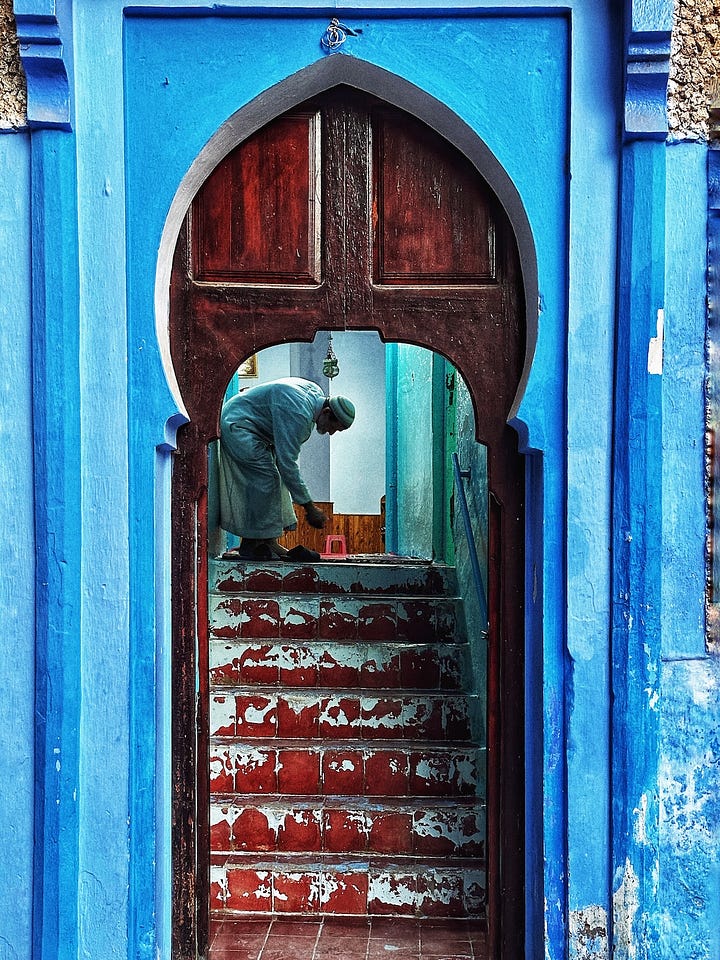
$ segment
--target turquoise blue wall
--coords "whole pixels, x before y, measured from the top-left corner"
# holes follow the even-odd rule
[[[27,134],[0,135],[0,245],[3,281],[0,285],[0,459],[3,469],[0,490],[0,525],[4,533],[0,541],[0,668],[3,672],[3,695],[0,699],[0,780],[3,784],[0,819],[0,856],[4,866],[6,896],[0,935],[0,948],[20,960],[29,960],[31,952],[34,792],[34,701],[35,587],[33,491],[33,458],[31,368],[32,347],[31,340],[30,183],[30,143]]]
[[[447,105],[485,142],[513,182],[531,225],[537,256],[540,299],[537,352],[515,423],[528,454],[527,618],[528,956],[551,958],[710,958],[718,953],[720,885],[716,773],[720,759],[717,660],[707,653],[704,634],[703,342],[705,317],[706,146],[669,143],[639,122],[623,147],[623,24],[613,2],[494,2],[489,13],[463,2],[448,11],[410,0],[400,9],[363,3],[333,10],[363,29],[344,52],[397,74]],[[318,44],[330,11],[309,15],[306,5],[271,3],[275,18],[239,2],[185,17],[176,5],[95,0],[58,5],[64,52],[45,44],[71,74],[72,111],[57,97],[31,113],[31,130],[0,136],[0,230],[4,271],[0,293],[3,568],[3,778],[1,844],[12,884],[0,942],[10,957],[169,957],[170,837],[169,724],[169,486],[175,430],[183,411],[163,359],[164,321],[156,278],[168,210],[195,158],[223,123],[265,89],[323,58]],[[661,34],[668,3],[627,3],[639,48]],[[665,312],[663,372],[648,373],[648,351],[661,307]],[[36,14],[40,31],[54,26],[49,4],[18,0],[15,11]],[[35,105],[46,81],[54,97],[62,76],[29,72]]]

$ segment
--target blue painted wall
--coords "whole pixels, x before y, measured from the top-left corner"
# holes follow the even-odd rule
[[[0,780],[3,784],[0,818],[0,856],[5,866],[5,905],[0,932],[0,951],[22,960],[31,957],[34,793],[34,715],[35,573],[34,551],[32,397],[30,373],[32,350],[31,346],[30,179],[30,142],[26,134],[0,135],[0,240],[3,280],[0,284],[0,461],[3,470],[0,486],[0,523],[4,534],[0,543],[0,662],[3,673],[3,695],[0,700]]]
[[[528,455],[527,708],[528,728],[528,957],[710,958],[718,954],[720,883],[716,776],[720,755],[717,663],[704,637],[703,372],[705,297],[706,146],[666,143],[657,108],[670,3],[627,2],[625,21],[613,2],[494,2],[489,13],[463,2],[448,11],[410,0],[401,8],[331,7],[363,30],[342,55],[363,58],[410,81],[454,110],[487,144],[516,187],[534,235],[540,292],[537,352],[516,423]],[[121,0],[58,4],[17,0],[24,27],[60,32],[32,64],[33,41],[26,44],[32,131],[0,136],[0,232],[4,263],[0,295],[3,566],[3,747],[0,771],[15,789],[2,793],[1,856],[13,868],[0,945],[10,957],[168,957],[170,877],[169,686],[169,488],[174,432],[183,412],[163,356],[163,291],[155,288],[166,217],[190,167],[218,128],[262,91],[318,60],[329,11],[278,2],[273,19],[237,0],[202,16],[183,16],[177,5],[150,2],[125,10]],[[660,308],[665,317],[662,373],[647,371]],[[630,31],[634,56],[651,67],[631,73],[624,99],[624,29]]]

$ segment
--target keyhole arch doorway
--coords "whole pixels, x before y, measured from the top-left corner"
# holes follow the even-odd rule
[[[164,242],[177,236],[169,287],[168,328],[158,332],[178,400],[190,420],[178,431],[172,486],[173,778],[173,956],[177,959],[206,953],[208,864],[207,689],[201,660],[207,643],[207,450],[218,433],[218,415],[226,385],[242,361],[266,347],[291,341],[311,341],[320,330],[376,330],[384,341],[412,344],[442,353],[458,370],[469,387],[478,438],[488,450],[490,659],[488,698],[492,705],[488,799],[488,917],[492,955],[509,959],[521,955],[524,909],[524,664],[524,466],[515,431],[506,423],[517,409],[532,361],[537,317],[526,305],[537,303],[535,258],[529,226],[512,184],[483,143],[449,110],[405,81],[358,61],[333,56],[265,94],[231,119],[217,136],[218,165],[198,157],[171,209]]]

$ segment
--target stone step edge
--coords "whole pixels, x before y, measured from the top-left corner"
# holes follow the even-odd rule
[[[238,806],[267,807],[265,806],[289,807],[288,799],[292,800],[292,807],[300,809],[345,809],[352,807],[361,810],[374,810],[412,811],[416,812],[442,810],[451,810],[461,808],[483,809],[487,806],[485,796],[459,795],[455,797],[440,797],[413,795],[390,795],[380,800],[372,796],[351,794],[315,795],[262,794],[232,793],[223,794],[213,793],[210,801],[211,805],[226,806],[230,804]]]
[[[478,700],[480,694],[441,688],[379,687],[356,687],[345,685],[341,686],[317,686],[302,688],[293,688],[292,697],[302,696],[303,689],[307,690],[307,698],[312,699],[324,695],[328,696],[363,697],[370,700],[397,699],[408,697],[427,697],[459,700],[457,699]],[[214,685],[210,686],[210,692],[218,690],[218,695],[278,695],[278,687],[284,687],[282,683],[276,684],[230,684],[218,687]]]
[[[345,592],[341,593],[300,591],[266,590],[253,591],[245,590],[229,590],[209,589],[208,596],[211,601],[216,598],[227,599],[239,598],[252,600],[277,598],[301,603],[308,600],[319,601],[353,601],[368,604],[388,602],[433,603],[463,603],[463,598],[456,594],[443,594],[437,593],[425,594],[358,592]]]
[[[374,739],[360,740],[355,736],[331,739],[318,737],[310,740],[306,737],[294,739],[262,736],[248,739],[232,735],[223,737],[214,735],[209,738],[210,746],[232,746],[253,750],[266,745],[275,748],[283,748],[296,749],[298,744],[305,746],[308,750],[325,749],[335,743],[339,744],[343,750],[348,750],[347,744],[354,744],[357,750],[366,749],[370,750],[379,749],[402,752],[403,745],[407,744],[406,752],[417,753],[425,749],[429,751],[439,750],[446,751],[452,750],[485,752],[486,747],[469,740],[409,740],[402,737],[386,739]]]
[[[210,851],[210,865],[224,867],[245,866],[258,871],[280,868],[286,872],[291,872],[288,868],[297,867],[298,872],[306,872],[314,866],[321,870],[333,869],[351,872],[367,872],[373,870],[422,873],[429,867],[441,873],[455,874],[469,870],[483,871],[486,865],[483,857],[439,857],[410,855],[406,857],[396,854],[374,854],[370,856],[351,856],[334,853],[325,854],[317,852],[300,855],[296,852],[233,852],[229,853]]]
[[[415,559],[398,557],[397,562],[392,561],[380,563],[360,558],[374,555],[348,554],[345,557],[331,560],[321,560],[314,562],[265,559],[261,560],[218,556],[209,557],[211,563],[231,564],[255,571],[269,568],[293,569],[291,570],[306,569],[314,570],[338,568],[363,569],[369,567],[374,569],[424,571],[428,570],[447,571],[453,571],[457,568],[452,564],[441,563],[433,560],[420,558]]]

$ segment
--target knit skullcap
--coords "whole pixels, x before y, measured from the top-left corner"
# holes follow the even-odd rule
[[[335,418],[340,424],[342,429],[346,429],[352,425],[355,417],[355,408],[352,402],[348,399],[342,396],[335,396],[328,399],[328,403],[330,410]]]

